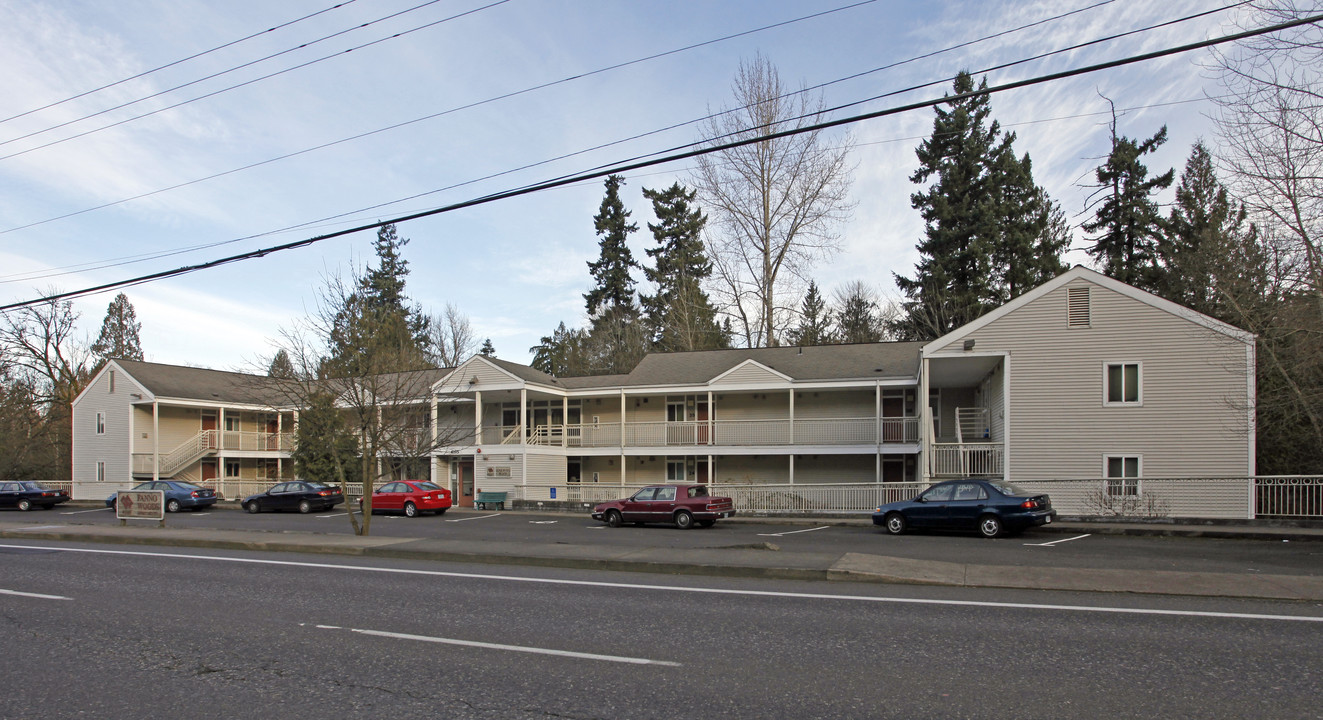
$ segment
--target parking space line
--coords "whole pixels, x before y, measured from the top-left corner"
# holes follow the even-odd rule
[[[65,527],[62,525],[41,525],[39,526],[30,526],[18,528],[11,529],[16,532],[55,529]]]
[[[341,517],[348,515],[347,511],[346,513],[333,514],[329,515],[317,515],[316,517],[320,518],[324,518]]]
[[[813,528],[793,531],[789,531],[781,533],[763,534],[758,534],[758,536],[775,537],[781,537],[786,535],[809,532],[828,528],[829,526],[821,526]]]
[[[62,596],[23,592],[3,589],[0,589],[0,595],[5,595],[54,600],[72,600],[72,598]]]
[[[556,656],[577,659],[595,660],[638,665],[656,665],[670,667],[681,667],[680,663],[675,662],[634,657],[606,655],[533,647],[482,642],[355,628],[344,628],[353,633],[392,639],[417,641],[486,649]],[[316,626],[320,629],[340,629],[327,626]]]
[[[1025,543],[1026,546],[1031,546],[1050,547],[1062,543],[1085,538],[1092,535],[1089,534],[1057,540],[1044,543]]]
[[[496,513],[488,515],[456,519],[447,519],[446,522],[462,522],[470,520],[485,519],[499,516],[499,513]]]
[[[100,508],[85,510],[62,512],[59,514],[65,515],[69,515],[87,513],[94,512],[113,511],[113,508],[107,507],[103,507],[105,508]]]

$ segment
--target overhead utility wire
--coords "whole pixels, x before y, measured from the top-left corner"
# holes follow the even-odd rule
[[[202,177],[91,207],[0,230],[0,235],[30,228],[144,198],[349,142],[529,92],[614,69],[781,26],[852,8],[864,3],[857,3],[783,22],[754,29],[693,45],[572,76],[553,82],[498,96],[288,153]],[[784,94],[781,98],[789,97],[931,57],[1060,19],[1111,3],[1116,0],[1103,0],[1097,3],[1041,20],[851,75]],[[519,167],[441,189],[445,190],[527,169],[669,131],[742,110],[743,107],[719,112]],[[407,201],[411,198],[402,198],[396,202]],[[310,224],[330,218],[306,222]]]
[[[113,82],[74,95],[46,105],[28,110],[6,118],[0,119],[0,123],[7,122],[69,102],[134,80],[235,45],[260,36],[298,23],[356,2],[358,0],[346,0],[330,7],[223,44]]]
[[[201,95],[131,117],[2,156],[0,160],[12,158],[122,125],[253,84],[359,50],[386,42],[503,4],[511,0],[496,0],[489,4],[346,49]],[[1,146],[36,135],[133,104],[147,98],[143,98],[78,119],[70,121],[39,131],[1,141]],[[229,70],[179,86],[184,87],[230,72],[234,69]],[[263,61],[256,60],[238,67],[244,67]],[[155,97],[171,91],[166,90],[147,97]],[[280,55],[299,49],[294,48],[275,54]],[[430,0],[419,8],[442,0]],[[357,28],[351,28],[336,35],[349,32]]]
[[[1323,13],[1274,25],[1124,58],[974,90],[964,93],[922,101],[778,132],[615,167],[492,194],[462,202],[301,240],[243,253],[195,265],[164,271],[129,279],[0,306],[0,311],[88,295],[186,274],[310,245],[325,240],[459,210],[597,178],[781,138],[914,111],[969,98],[1013,90],[1201,49],[1322,21]]]
[[[508,2],[510,0],[497,0],[489,5],[485,5],[481,8],[476,8],[458,15],[448,17],[444,20],[440,20],[405,31],[405,32],[393,34],[393,36],[381,38],[377,40],[360,45],[323,57],[311,61],[305,62],[301,65],[297,65],[256,78],[227,87],[202,95],[198,95],[198,97],[175,103],[175,105],[170,105],[138,115],[99,127],[72,135],[47,143],[27,148],[18,152],[12,152],[12,154],[0,156],[0,160],[7,160],[20,155],[25,155],[30,152],[54,146],[57,144],[64,143],[68,140],[72,140],[104,130],[109,130],[113,127],[123,126],[122,124],[130,123],[164,111],[170,110],[174,110],[178,107],[189,105],[189,103],[200,101],[202,99],[209,98],[222,93],[228,93],[228,91],[237,89],[244,86],[251,85],[256,82],[260,82],[266,79],[273,78],[293,70],[298,70],[325,60],[330,60],[334,57],[338,57],[344,54],[372,46],[411,33],[437,25],[447,21],[454,20],[458,17],[462,17],[477,12],[484,11],[484,9],[495,7]],[[746,32],[727,37],[711,40],[694,45],[690,45],[685,48],[681,48],[662,53],[655,54],[655,56],[650,56],[633,60],[616,65],[612,65],[608,68],[604,68],[576,75],[571,75],[567,78],[563,78],[556,81],[545,83],[522,90],[517,91],[503,95],[498,95],[494,98],[489,98],[483,101],[469,105],[457,107],[453,109],[441,112],[434,115],[430,115],[429,118],[435,118],[435,116],[444,115],[450,112],[467,109],[475,105],[482,105],[482,103],[491,102],[521,94],[527,93],[534,90],[539,90],[543,87],[547,87],[580,78],[599,73],[604,73],[608,70],[613,70],[628,65],[633,65],[637,62],[641,62],[664,56],[668,56],[668,54],[683,52],[687,50],[710,44],[724,40],[729,40],[730,37],[740,37],[740,34],[747,34],[771,28],[775,28],[775,26],[784,25],[811,17],[816,17],[849,8],[857,7],[871,3],[876,3],[877,0],[860,0],[859,3],[848,5],[844,8],[838,8],[827,11],[820,12],[813,15],[801,17],[795,20],[788,20],[777,24],[764,26],[760,28],[752,30],[746,30]],[[0,142],[0,146],[28,137],[29,135],[25,135],[20,138],[14,138]],[[408,123],[399,123],[402,124],[410,124]]]

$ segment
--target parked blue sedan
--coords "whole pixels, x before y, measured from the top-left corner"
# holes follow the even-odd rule
[[[899,535],[910,529],[974,530],[986,537],[992,538],[1008,533],[1018,533],[1029,527],[1051,523],[1056,516],[1047,494],[1029,492],[1007,482],[996,480],[965,479],[942,482],[930,487],[911,500],[892,503],[877,507],[872,517],[874,525],[883,526],[890,534]]]
[[[202,509],[214,505],[218,499],[214,490],[185,481],[148,481],[131,488],[135,491],[158,490],[163,491],[163,501],[167,512],[177,512],[183,509]],[[107,507],[114,508],[116,504],[118,493],[113,493],[106,500]]]

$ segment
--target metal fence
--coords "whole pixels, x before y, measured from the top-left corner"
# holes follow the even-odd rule
[[[1050,494],[1053,507],[1062,515],[1084,517],[1242,519],[1257,518],[1323,519],[1323,476],[1201,477],[1197,478],[1137,478],[1118,483],[1115,479],[1101,478],[1014,481],[1022,489]],[[708,484],[712,494],[732,497],[738,510],[754,513],[868,512],[878,505],[909,499],[928,486],[925,482],[900,483],[794,484]],[[568,483],[552,485],[528,485],[511,488],[512,499],[531,501],[563,501],[593,504],[632,495],[643,484]]]

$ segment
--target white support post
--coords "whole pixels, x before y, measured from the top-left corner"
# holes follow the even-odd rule
[[[159,417],[159,402],[153,401],[152,405],[153,427],[153,481],[159,481],[160,477],[160,450]]]
[[[474,443],[475,447],[481,446],[482,442],[482,434],[483,408],[481,391],[475,391],[475,414]]]
[[[789,391],[789,444],[793,447],[795,440],[795,394],[793,386]],[[793,469],[791,476],[793,479]],[[792,461],[792,469],[793,467],[793,459]]]

